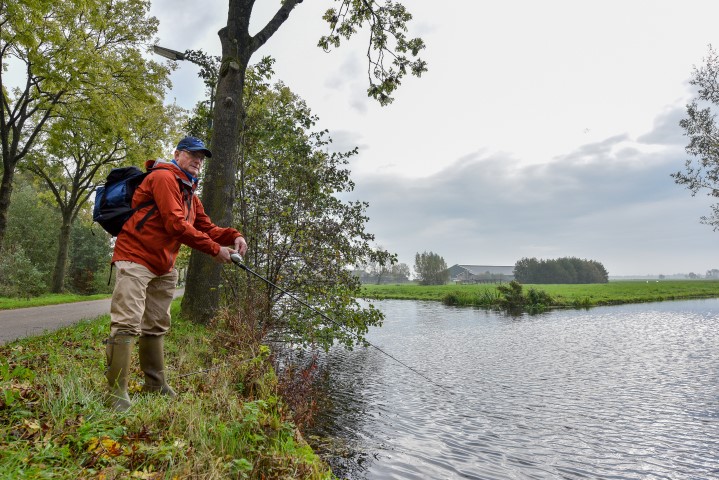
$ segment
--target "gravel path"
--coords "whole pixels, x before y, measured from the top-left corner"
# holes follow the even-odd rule
[[[109,313],[110,307],[110,299],[105,299],[39,307],[34,307],[0,311],[0,345],[16,339],[40,334],[73,324],[83,319],[93,319]],[[185,289],[177,289],[176,296],[181,295]]]

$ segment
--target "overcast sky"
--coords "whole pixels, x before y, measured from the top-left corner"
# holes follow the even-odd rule
[[[694,66],[700,66],[711,44],[719,47],[719,4],[716,0],[548,1],[404,0],[405,5],[414,15],[409,34],[424,38],[429,71],[420,78],[407,78],[396,94],[394,104],[382,108],[366,96],[366,34],[328,54],[315,46],[326,29],[321,12],[337,3],[329,0],[307,0],[298,6],[283,27],[253,58],[254,63],[264,55],[274,56],[276,76],[307,102],[334,140],[333,148],[342,151],[358,146],[361,152],[350,164],[357,187],[348,199],[369,201],[369,231],[375,234],[378,244],[398,254],[400,261],[413,267],[416,252],[434,251],[449,264],[512,265],[522,257],[553,258],[572,256],[601,261],[612,276],[687,273],[719,268],[719,233],[699,223],[700,216],[709,214],[712,199],[702,194],[694,198],[669,176],[684,167],[686,138],[678,124],[693,93],[688,83]],[[226,22],[228,0],[188,1],[154,0],[151,11],[160,21],[159,44],[176,50],[201,49],[212,54],[220,54],[217,32]],[[195,65],[181,61],[167,99],[190,109],[204,94]],[[253,17],[256,32],[280,4],[279,0],[257,0]]]

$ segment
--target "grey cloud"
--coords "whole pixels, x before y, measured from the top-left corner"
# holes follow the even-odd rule
[[[352,95],[349,101],[350,107],[357,112],[362,114],[366,114],[368,110],[368,99],[367,94],[365,89],[358,88],[357,90],[352,92]]]
[[[606,155],[610,154],[613,148],[622,143],[631,140],[627,134],[623,134],[610,137],[602,141],[586,144],[580,147],[576,151],[569,153],[567,156],[559,158],[571,158],[575,159],[586,158],[593,158],[599,155]]]
[[[340,90],[345,83],[345,79],[341,76],[337,74],[328,77],[324,84],[326,88],[333,90]]]
[[[357,56],[346,53],[342,53],[343,57],[342,61],[338,62],[339,68],[335,70],[333,74],[329,76],[325,82],[325,86],[332,89],[340,89],[346,85],[356,83],[359,78],[362,78],[361,60],[357,58]],[[339,52],[332,52],[332,54],[338,55],[342,54]]]
[[[639,142],[650,144],[665,145],[685,145],[687,140],[684,135],[684,131],[679,124],[680,120],[686,117],[686,112],[684,108],[675,107],[663,113],[655,119],[654,127],[652,131],[638,138]]]
[[[367,113],[368,107],[368,101],[366,91],[366,73],[363,69],[362,59],[356,55],[352,54],[344,54],[344,58],[339,67],[333,74],[328,77],[324,84],[328,88],[334,90],[344,90],[348,98],[349,107],[353,110],[363,114]]]
[[[678,230],[692,233],[696,242],[710,233],[697,222],[708,202],[692,199],[687,191],[676,185],[669,175],[682,163],[681,146],[676,144],[650,153],[643,151],[643,146],[622,135],[584,146],[547,164],[526,166],[508,155],[491,155],[480,152],[464,157],[446,169],[430,177],[410,180],[376,175],[356,178],[357,187],[351,197],[369,201],[369,229],[386,248],[398,252],[402,262],[412,264],[414,253],[429,250],[441,253],[449,263],[512,263],[525,256],[552,257],[571,255],[599,260],[613,266],[614,274],[651,273],[644,270],[626,271],[634,265],[637,270],[648,261],[644,256],[661,256],[665,263],[670,254],[661,253],[665,239],[675,237]],[[659,119],[654,131],[642,137],[646,143],[660,137],[665,123]]]

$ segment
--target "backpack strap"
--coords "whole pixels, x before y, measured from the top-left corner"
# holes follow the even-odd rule
[[[187,209],[187,214],[185,220],[188,222],[191,214],[193,192],[189,189],[187,187],[183,188],[183,182],[180,182],[183,196],[183,198],[187,204],[188,210]]]
[[[157,211],[157,206],[154,201],[147,201],[139,205],[133,210],[136,211],[145,207],[152,205],[152,207],[136,225],[135,228],[136,230],[140,230],[151,216]]]
[[[133,209],[133,213],[147,206],[154,205],[135,226],[135,230],[140,230],[149,219],[157,210],[157,206],[153,200],[148,200],[150,201],[144,202]],[[183,199],[187,204],[188,210],[185,220],[189,221],[192,205],[192,196],[193,194],[189,188],[180,178],[176,176],[181,192]]]

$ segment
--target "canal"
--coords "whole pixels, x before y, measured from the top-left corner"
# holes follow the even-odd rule
[[[711,299],[556,311],[532,316],[512,317],[480,309],[448,307],[438,302],[390,301],[373,302],[386,314],[384,327],[371,330],[367,340],[431,378],[432,383],[372,348],[334,349],[322,360],[327,368],[327,405],[311,435],[329,449],[328,459],[338,477],[352,479],[663,479],[692,479],[719,478],[719,299]]]

